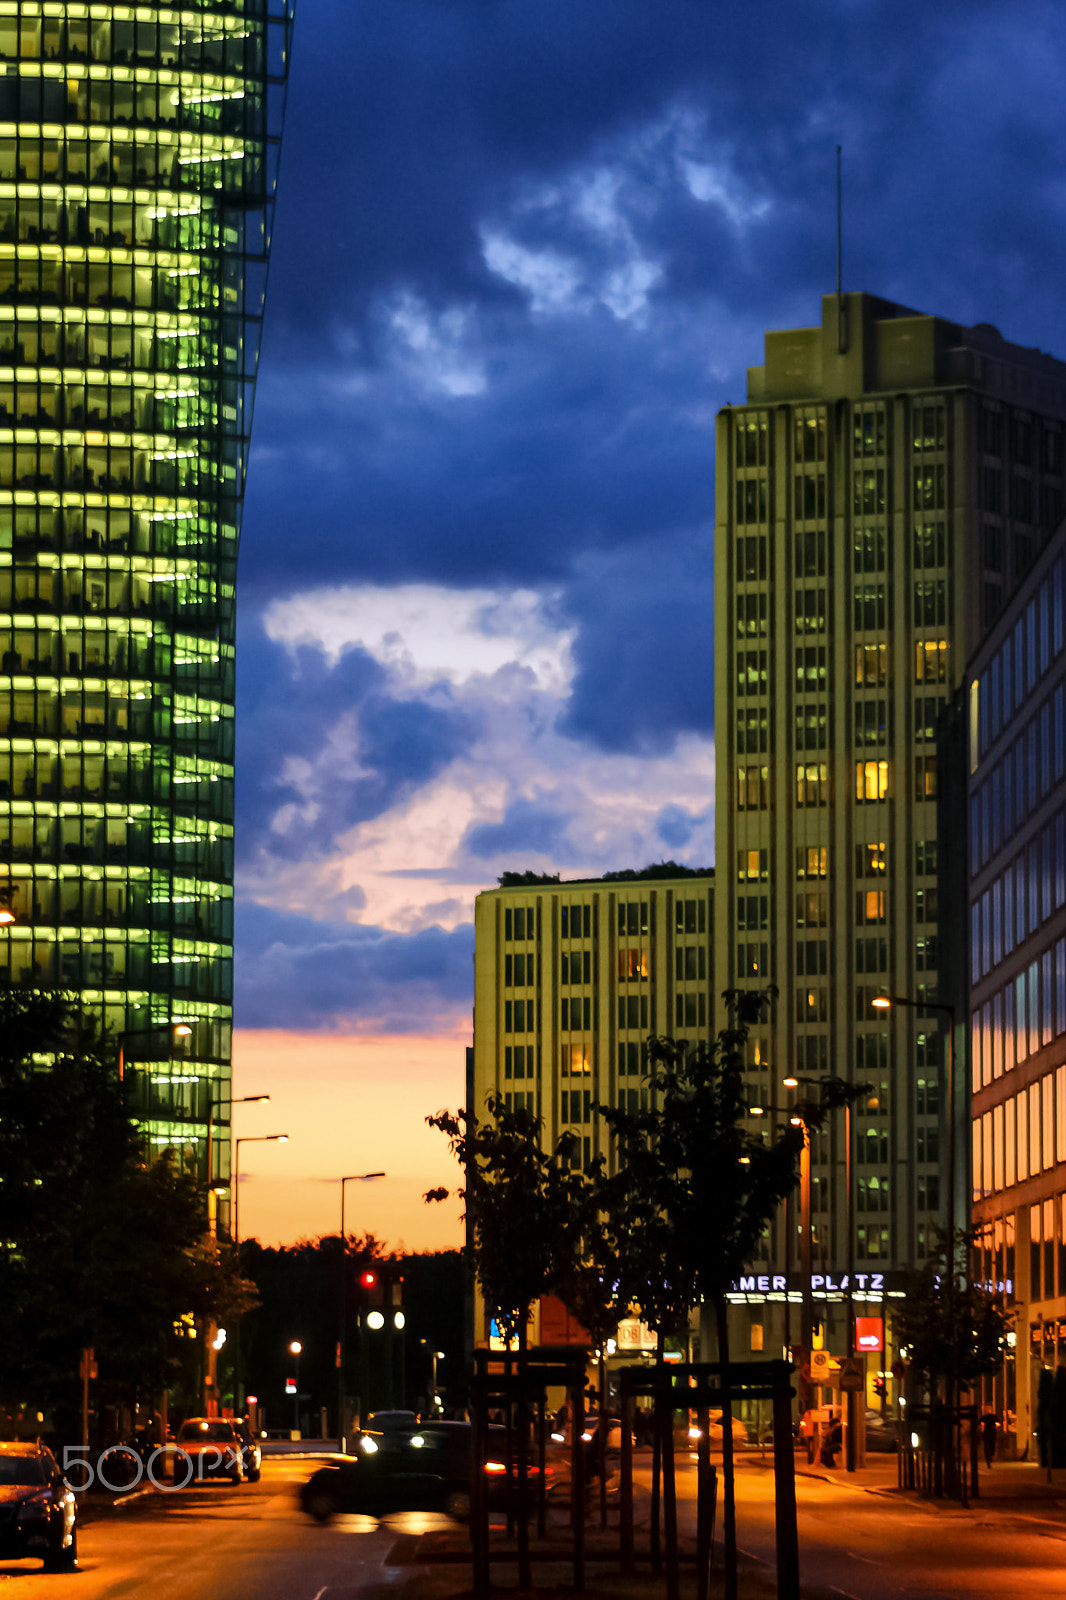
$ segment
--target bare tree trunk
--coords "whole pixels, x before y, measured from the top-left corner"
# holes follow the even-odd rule
[[[725,1600],[737,1600],[737,1551],[736,1536],[734,1459],[732,1425],[732,1406],[729,1359],[727,1303],[723,1294],[715,1297],[715,1305],[722,1400],[723,1464],[723,1521]]]

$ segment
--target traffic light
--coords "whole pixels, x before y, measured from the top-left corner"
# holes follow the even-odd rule
[[[381,1276],[376,1270],[366,1269],[360,1275],[359,1281],[364,1304],[368,1307],[381,1307],[384,1302],[384,1286]]]

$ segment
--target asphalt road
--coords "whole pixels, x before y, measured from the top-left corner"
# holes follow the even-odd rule
[[[67,1574],[43,1574],[40,1561],[0,1563],[0,1595],[23,1593],[35,1600],[119,1600],[120,1596],[148,1600],[355,1600],[396,1600],[415,1584],[421,1598],[433,1584],[425,1569],[388,1563],[387,1556],[403,1547],[403,1536],[450,1524],[441,1516],[406,1514],[381,1522],[365,1517],[339,1517],[322,1528],[300,1512],[295,1491],[313,1469],[313,1463],[281,1459],[264,1460],[260,1483],[234,1486],[225,1479],[180,1492],[142,1496],[87,1520],[79,1532],[79,1571]]]
[[[966,1510],[950,1503],[932,1506],[909,1499],[864,1492],[843,1482],[799,1477],[796,1483],[801,1585],[805,1596],[828,1595],[856,1600],[1007,1600],[1066,1596],[1066,1525],[1036,1508],[1025,1512],[982,1511],[979,1505]],[[738,1547],[774,1569],[773,1472],[742,1465],[737,1475]]]
[[[267,1458],[259,1484],[210,1483],[178,1493],[143,1496],[85,1522],[79,1537],[79,1571],[69,1574],[44,1574],[39,1562],[0,1563],[0,1596],[23,1592],[37,1600],[120,1600],[360,1600],[445,1600],[470,1586],[469,1566],[408,1564],[412,1535],[455,1526],[442,1517],[409,1513],[384,1520],[340,1516],[323,1528],[307,1519],[298,1508],[296,1490],[313,1468],[310,1462]],[[1001,1600],[1066,1597],[1066,1523],[1035,1508],[1014,1512],[927,1505],[857,1490],[852,1484],[797,1478],[802,1583],[805,1600],[831,1596],[855,1600]],[[742,1462],[738,1475],[738,1536],[741,1549],[772,1577],[774,1558],[773,1472]],[[682,1466],[678,1475],[680,1523],[691,1520],[694,1474]]]

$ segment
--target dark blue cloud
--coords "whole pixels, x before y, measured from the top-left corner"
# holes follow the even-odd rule
[[[648,545],[620,553],[613,562],[592,561],[568,589],[567,608],[579,627],[574,649],[576,672],[572,697],[563,726],[570,735],[592,740],[603,749],[659,753],[670,748],[679,733],[710,734],[713,730],[713,608],[712,557],[709,536],[697,534],[664,546]]]
[[[563,865],[576,858],[567,837],[568,817],[538,802],[519,799],[508,807],[500,823],[475,825],[468,830],[461,843],[460,853],[486,860],[509,854],[547,855]]]
[[[667,805],[660,811],[655,827],[656,836],[666,845],[674,850],[683,850],[691,840],[698,820],[682,808],[675,805]]]
[[[435,927],[408,935],[360,925],[329,923],[280,913],[266,906],[238,906],[235,945],[235,1019],[237,1026],[330,1032],[356,1023],[387,1033],[419,1032],[452,1019],[472,1002],[473,926],[466,925],[449,932]]]
[[[309,859],[329,851],[344,831],[389,809],[397,800],[430,779],[468,746],[475,734],[468,714],[450,704],[448,690],[437,685],[434,703],[394,697],[387,689],[385,672],[361,649],[346,651],[333,665],[319,649],[302,648],[293,653],[268,639],[256,617],[243,619],[239,644],[237,798],[240,825],[237,831],[238,855],[245,860],[260,849],[288,859]],[[283,831],[272,825],[284,807],[294,807]]]

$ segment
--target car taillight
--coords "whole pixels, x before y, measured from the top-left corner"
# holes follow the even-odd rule
[[[488,1474],[493,1475],[497,1475],[506,1473],[506,1464],[495,1461],[487,1461],[484,1466],[484,1471]]]

